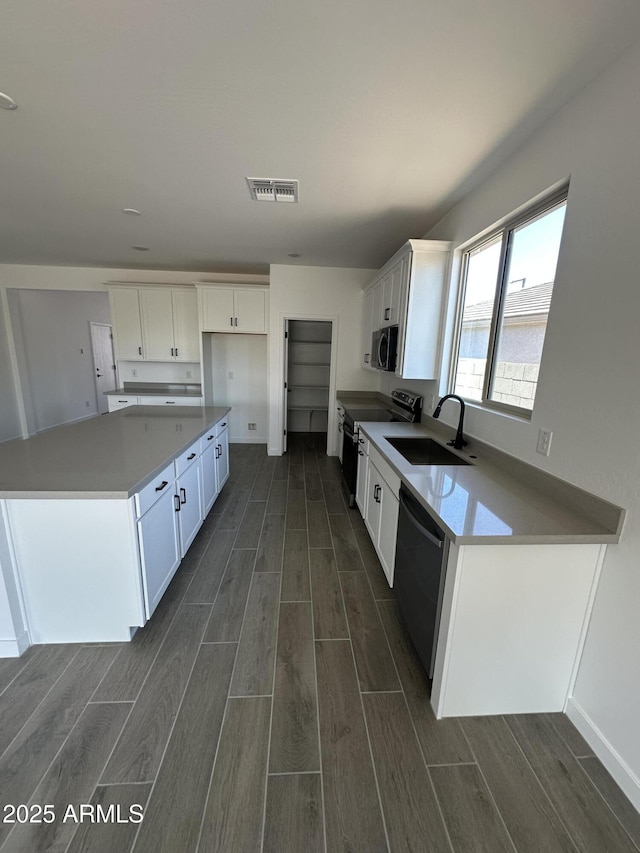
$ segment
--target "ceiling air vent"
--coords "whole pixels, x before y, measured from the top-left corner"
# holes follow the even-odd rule
[[[298,201],[298,181],[296,180],[247,178],[247,180],[252,198],[257,201],[282,202],[294,203]]]

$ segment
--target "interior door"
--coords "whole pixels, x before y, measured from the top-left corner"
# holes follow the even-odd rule
[[[95,374],[95,380],[98,414],[105,414],[108,410],[108,400],[104,393],[117,389],[116,372],[111,325],[90,322],[90,328]]]
[[[289,320],[285,320],[284,345],[284,370],[283,393],[283,452],[287,452],[287,441],[288,437],[287,433],[288,421],[288,385],[289,381],[288,377],[289,359]]]

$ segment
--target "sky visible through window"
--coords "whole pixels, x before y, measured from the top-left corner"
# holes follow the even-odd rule
[[[533,301],[524,295],[529,289],[554,283],[566,207],[564,201],[554,208],[500,233],[497,237],[469,253],[466,270],[462,326],[456,369],[455,391],[470,399],[482,401],[484,392],[489,351],[492,344],[491,320],[497,290],[503,279],[500,269],[503,240],[510,239],[506,273],[504,277],[506,308],[495,334],[497,338],[489,393],[492,401],[530,410],[533,406],[545,333],[551,287],[543,288],[531,295]],[[515,296],[522,291],[523,297]]]

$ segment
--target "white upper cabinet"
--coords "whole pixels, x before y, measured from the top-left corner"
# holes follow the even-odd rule
[[[365,335],[362,366],[369,366],[366,358],[372,344],[366,339],[366,329],[373,331],[384,326],[398,325],[398,348],[395,375],[405,379],[437,379],[440,364],[442,300],[451,247],[450,242],[440,241],[409,240],[376,275],[365,290],[365,314],[364,323]]]
[[[129,289],[122,288],[110,290],[110,299],[115,352],[117,358],[125,360],[140,360],[144,359],[141,325],[141,319],[138,290],[134,288]]]
[[[122,360],[200,362],[197,294],[195,289],[162,287],[113,287],[110,292],[116,358]]]
[[[175,351],[175,360],[183,362],[200,362],[200,337],[198,321],[198,303],[196,290],[172,290],[173,328]]]
[[[170,361],[199,362],[199,353],[197,301],[196,291],[163,289],[159,289],[140,290],[140,301],[145,359],[153,361]]]
[[[267,291],[262,288],[235,288],[223,286],[212,286],[210,287],[200,287],[201,327],[203,331],[210,332],[266,334],[267,330]]]
[[[174,359],[173,314],[171,292],[167,290],[141,290],[139,295],[141,312],[145,359],[155,361],[169,361]]]

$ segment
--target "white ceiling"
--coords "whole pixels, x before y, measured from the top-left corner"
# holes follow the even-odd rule
[[[0,89],[19,103],[17,112],[0,111],[0,262],[262,272],[271,263],[293,263],[288,253],[300,253],[299,264],[374,268],[380,266],[407,238],[422,236],[441,214],[494,164],[640,36],[640,2],[634,0],[299,0],[3,0],[0,9]],[[301,196],[298,205],[252,202],[245,177],[298,178]],[[123,206],[141,209],[141,218],[121,214]],[[136,243],[151,247],[144,253],[131,249]]]

